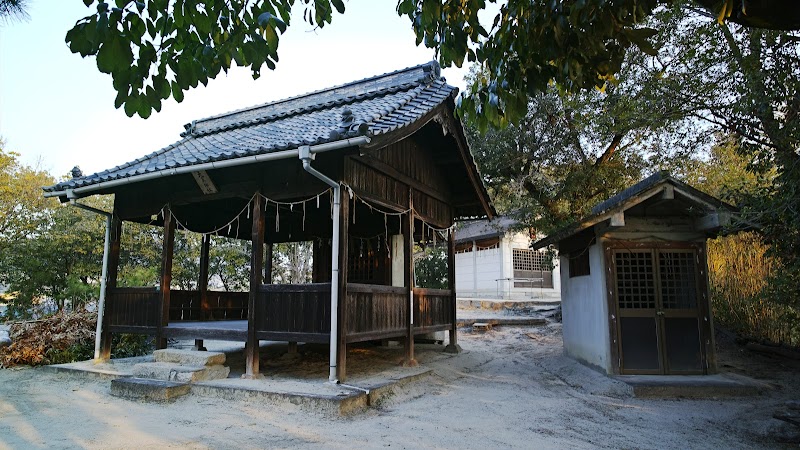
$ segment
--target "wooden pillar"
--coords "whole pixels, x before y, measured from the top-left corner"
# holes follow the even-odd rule
[[[450,310],[452,323],[452,327],[449,331],[449,343],[445,348],[445,352],[452,353],[459,353],[461,349],[457,342],[457,313],[455,273],[455,247],[454,230],[450,230],[448,238],[448,287],[451,292],[451,301]]]
[[[252,244],[250,280],[250,286],[248,304],[248,320],[246,353],[246,371],[242,378],[252,379],[260,377],[259,370],[259,341],[256,335],[258,288],[262,281],[264,250],[265,216],[264,205],[264,198],[260,195],[255,195],[252,214],[253,219],[251,236]]]
[[[410,190],[409,191],[409,206],[410,210],[403,230],[405,247],[404,256],[404,281],[408,294],[408,298],[406,302],[407,314],[407,325],[405,344],[405,358],[403,362],[404,366],[412,367],[417,365],[414,353],[414,329],[413,318],[414,314],[413,301],[413,287],[414,274],[413,269],[414,235],[413,231],[414,223],[414,215]]]
[[[348,241],[350,217],[349,204],[349,196],[346,189],[340,189],[340,204],[339,253],[338,257],[339,261],[339,282],[337,328],[338,328],[337,351],[337,368],[336,372],[337,379],[341,382],[346,380],[347,332],[346,328],[348,312],[346,306],[348,267],[348,258],[349,254],[348,247]]]
[[[203,233],[201,242],[200,267],[198,282],[198,293],[200,304],[200,308],[199,320],[207,320],[212,319],[212,311],[208,299],[208,281],[209,259],[211,235]],[[196,339],[194,349],[204,351],[206,350],[202,339]]]
[[[156,349],[164,349],[167,345],[167,341],[162,329],[168,325],[169,318],[170,296],[170,289],[171,285],[175,230],[176,225],[170,209],[168,207],[164,214],[164,224],[161,273],[160,280],[161,308],[159,318],[159,322],[156,334]]]
[[[109,324],[110,310],[109,305],[113,305],[113,296],[112,291],[116,288],[117,283],[120,255],[120,248],[122,229],[122,222],[117,214],[113,214],[111,221],[111,236],[109,249],[105,297],[106,301],[105,314],[104,313],[101,335],[101,344],[99,358],[101,360],[108,360],[111,356],[111,351],[112,335],[109,329]]]

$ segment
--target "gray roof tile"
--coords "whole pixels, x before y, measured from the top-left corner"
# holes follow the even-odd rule
[[[161,170],[296,148],[302,145],[313,145],[361,134],[382,135],[410,125],[457,93],[457,88],[450,86],[441,78],[439,65],[434,61],[421,65],[278,101],[251,107],[195,121],[186,125],[181,140],[149,155],[101,172],[77,178],[44,188],[46,192],[60,191]],[[349,122],[343,122],[343,113],[352,112]]]

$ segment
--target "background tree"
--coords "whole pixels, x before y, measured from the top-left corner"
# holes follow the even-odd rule
[[[647,39],[657,31],[643,25],[657,7],[668,4],[673,0],[624,0],[611,2],[603,0],[548,1],[511,0],[503,3],[489,28],[478,19],[487,8],[486,0],[398,0],[396,12],[409,17],[417,35],[417,43],[436,49],[443,66],[460,65],[466,60],[479,62],[489,73],[488,82],[475,87],[464,100],[466,108],[477,113],[480,120],[503,125],[525,116],[526,96],[544,91],[551,80],[573,90],[601,86],[620,69],[627,49],[633,46],[651,55],[655,51]],[[144,118],[161,109],[161,102],[171,97],[180,102],[188,89],[207,82],[234,65],[251,68],[254,78],[259,76],[264,65],[273,70],[278,60],[279,37],[290,24],[295,0],[259,0],[252,2],[217,0],[117,0],[111,4],[103,0],[82,0],[93,12],[79,21],[65,34],[70,50],[83,56],[96,56],[98,71],[111,74],[117,95],[114,106],[123,107],[128,116],[138,115]],[[800,6],[789,1],[776,6],[772,0],[699,0],[719,21],[728,20],[759,27],[800,28]],[[343,14],[346,6],[342,0],[302,0],[305,23],[321,28],[332,21],[334,9]]]
[[[272,277],[273,283],[280,284],[303,283],[311,283],[312,273],[313,256],[312,241],[306,241],[304,242],[295,242],[274,244],[273,249],[273,268]]]
[[[27,0],[0,0],[0,21],[23,20],[28,18],[27,9]]]
[[[651,19],[654,14],[673,4],[693,5],[681,0],[623,0],[610,2],[605,0],[549,1],[510,0],[501,4],[489,27],[481,18],[487,7],[486,0],[399,0],[397,11],[411,20],[418,42],[436,50],[440,61],[446,67],[452,65],[461,66],[465,60],[477,62],[486,73],[486,77],[473,84],[462,100],[462,108],[473,113],[482,130],[489,124],[501,127],[519,120],[525,115],[527,98],[546,91],[549,84],[553,82],[572,92],[606,86],[621,69],[627,52],[634,49],[647,55],[656,55],[656,45],[649,39],[661,30]],[[800,6],[795,2],[774,2],[770,0],[701,0],[696,3],[702,5],[706,23],[739,23],[749,27],[800,29]]]

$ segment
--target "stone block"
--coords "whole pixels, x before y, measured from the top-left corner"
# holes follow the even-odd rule
[[[203,366],[188,366],[169,363],[157,362],[135,364],[131,371],[135,377],[188,383],[227,378],[230,372],[230,368],[221,365]]]
[[[181,396],[188,394],[191,388],[189,384],[169,381],[135,378],[118,378],[111,381],[111,394],[118,397],[150,401],[163,402],[172,401]]]
[[[224,365],[226,358],[225,354],[220,352],[197,351],[191,350],[167,349],[162,349],[154,351],[154,360],[157,362],[170,363],[191,366],[201,366]]]

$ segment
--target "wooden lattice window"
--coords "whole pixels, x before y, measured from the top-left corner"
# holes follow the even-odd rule
[[[547,255],[543,252],[527,249],[514,248],[512,251],[514,282],[514,288],[552,288],[553,286],[551,263]]]
[[[651,309],[656,307],[656,290],[652,255],[651,251],[635,252],[626,252],[615,252],[615,262],[617,273],[616,283],[619,306],[621,308]]]
[[[661,251],[659,255],[659,266],[662,300],[664,309],[691,309],[697,307],[697,284],[695,275],[696,271],[695,255],[691,252],[680,252],[674,251],[666,252]]]
[[[547,270],[551,270],[546,260],[547,256],[542,252],[529,249],[523,249],[513,248],[513,266],[514,270],[538,271]]]

